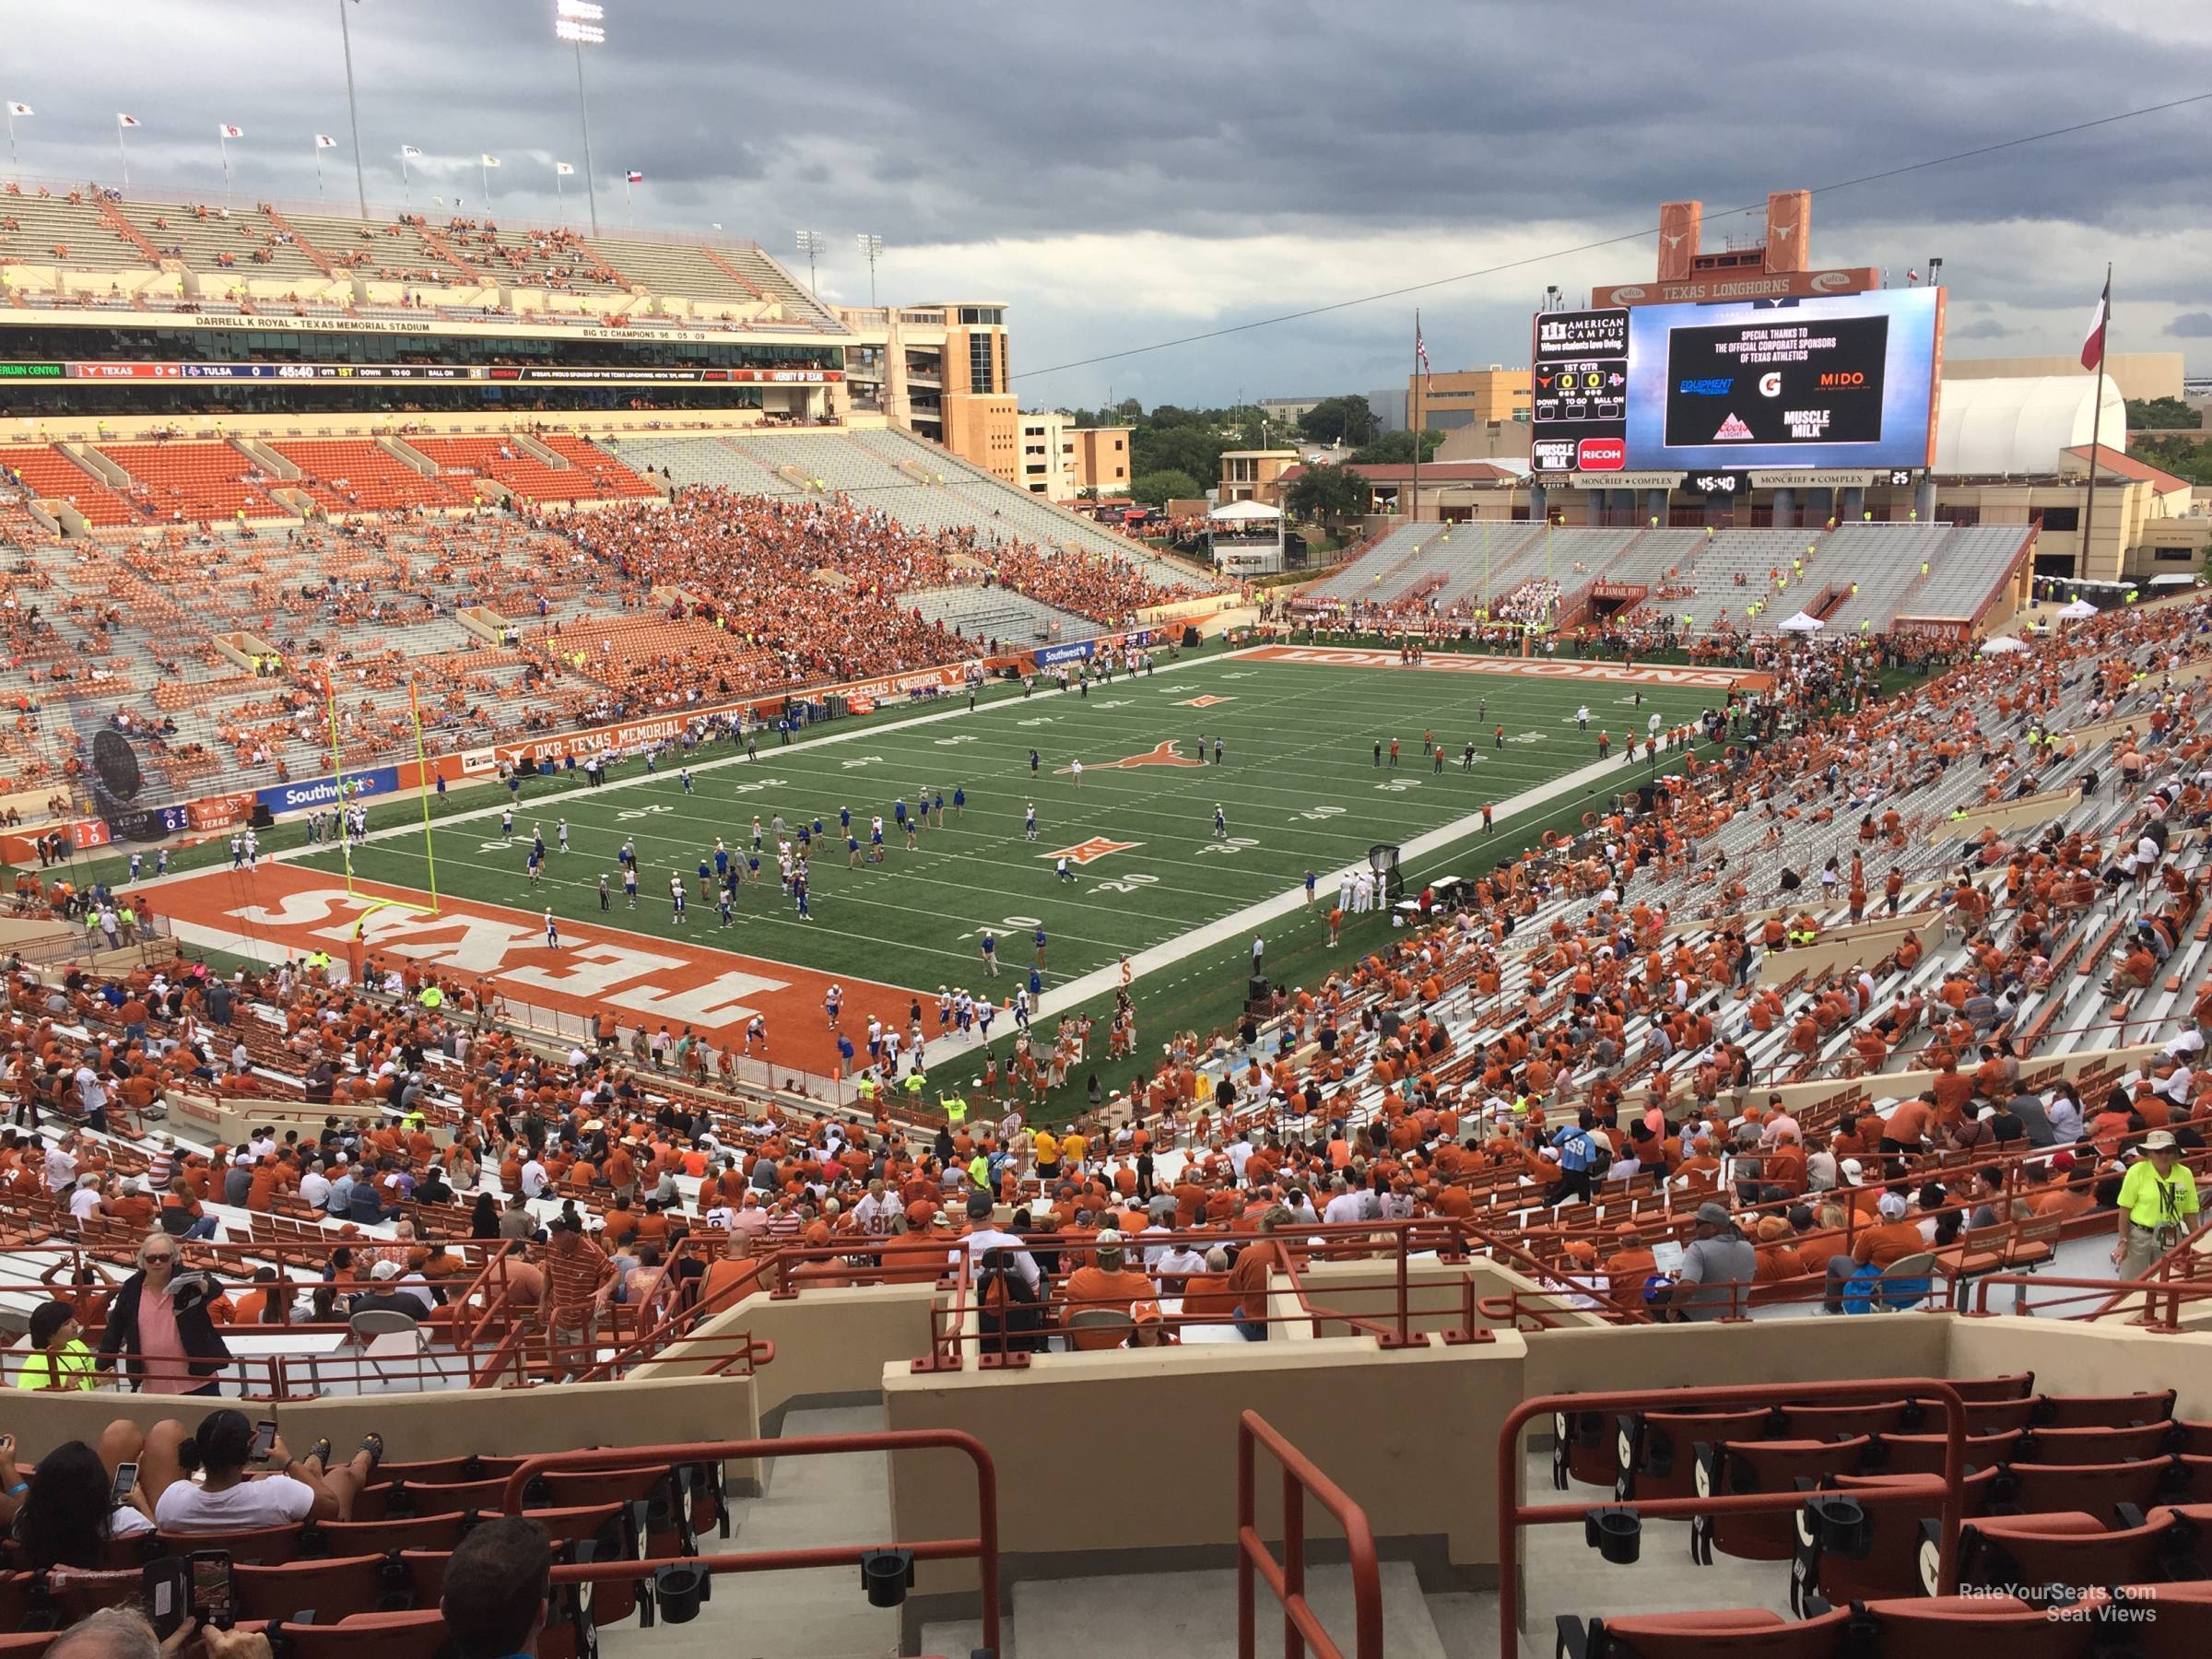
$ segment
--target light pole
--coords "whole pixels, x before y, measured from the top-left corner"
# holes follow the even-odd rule
[[[883,251],[884,245],[881,236],[862,232],[855,237],[859,251],[867,261],[870,274],[870,305],[873,310],[877,305],[876,276],[876,264]]]
[[[797,251],[807,258],[809,268],[809,290],[818,289],[816,273],[818,256],[828,250],[827,235],[816,230],[801,229],[794,233],[794,241]]]
[[[338,0],[347,84],[353,157],[357,179],[357,202],[361,219],[368,219],[353,67],[350,48],[348,7],[358,0]]]
[[[580,115],[583,145],[591,229],[595,236],[599,229],[596,213],[595,175],[590,136],[582,45],[606,43],[605,7],[592,0],[556,0],[555,31],[557,39],[570,42],[574,49]]]

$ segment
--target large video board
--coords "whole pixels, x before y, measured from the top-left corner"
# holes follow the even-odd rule
[[[1537,313],[1533,337],[1533,460],[1538,470],[1587,472],[1761,467],[1924,467],[1931,464],[1936,380],[1940,359],[1942,289],[1915,288],[1847,296]]]

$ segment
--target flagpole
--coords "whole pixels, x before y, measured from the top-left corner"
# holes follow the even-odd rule
[[[1409,523],[1418,523],[1420,457],[1424,419],[1418,418],[1408,422],[1412,429],[1412,492]],[[1421,336],[1419,310],[1417,306],[1413,373],[1409,387],[1409,408],[1418,409],[1419,398]]]
[[[2098,476],[2100,469],[2099,450],[2102,395],[2112,317],[2110,300],[2111,296],[2112,268],[2108,261],[2107,279],[2101,302],[2098,347],[2098,379],[2093,411],[2088,492],[2083,514],[2081,553],[2077,574],[2088,580],[2095,511]]]
[[[225,184],[225,206],[227,210],[231,205],[232,193],[230,172],[228,161],[227,136],[218,124],[218,147],[221,156],[221,165]]]
[[[324,200],[324,171],[321,160],[322,146],[317,143],[312,145],[317,181],[319,204]]]
[[[555,167],[557,193],[557,223],[565,221],[565,193],[559,165],[557,161]]]
[[[403,205],[411,210],[411,177],[406,148],[403,145],[401,155],[403,176]]]
[[[13,102],[9,100],[6,113],[7,133],[10,154],[10,177],[13,181],[19,174],[19,164],[18,159]]]
[[[124,138],[126,129],[119,119],[117,125],[119,154],[121,159],[123,186],[127,190],[130,182],[128,171],[127,148]]]

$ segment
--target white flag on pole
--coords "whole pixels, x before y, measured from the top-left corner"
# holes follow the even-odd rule
[[[334,136],[318,133],[314,137],[314,145],[317,149],[325,149],[336,147],[337,142]]]
[[[124,128],[135,128],[142,124],[137,118],[130,114],[119,112],[116,117],[119,127]]]
[[[400,147],[400,152],[403,158],[409,159],[420,159],[423,153],[418,147],[409,145],[403,144]]]
[[[221,124],[218,128],[219,136],[225,139],[240,138],[243,136],[242,128],[228,124]]]
[[[487,153],[480,155],[480,164],[486,168],[498,168],[500,164],[500,158]]]
[[[556,162],[557,176],[572,176],[575,171],[572,165],[565,162]]]
[[[35,114],[31,106],[25,103],[10,101],[8,107],[10,116],[26,117]]]

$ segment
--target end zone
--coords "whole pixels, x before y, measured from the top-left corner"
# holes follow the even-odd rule
[[[824,998],[833,982],[843,987],[843,1023],[850,1031],[875,1017],[903,1030],[914,992],[874,982],[844,979],[681,939],[666,939],[559,916],[559,948],[547,947],[541,917],[525,912],[448,896],[436,917],[388,906],[419,897],[404,888],[359,880],[350,893],[338,877],[294,865],[266,862],[253,875],[225,870],[172,879],[156,889],[156,906],[184,941],[275,963],[323,950],[342,962],[359,924],[366,955],[409,961],[471,984],[480,978],[507,1001],[587,1018],[611,1008],[622,1024],[689,1028],[726,1047],[741,1043],[745,1025],[758,1013],[767,1019],[768,1058],[778,1064],[826,1074],[839,1058],[825,1024]]]
[[[1580,682],[1712,689],[1764,689],[1771,687],[1772,676],[1759,671],[1693,665],[1631,666],[1609,662],[1535,657],[1527,658],[1439,653],[1408,665],[1391,649],[1270,643],[1249,647],[1230,654],[1243,660],[1340,666],[1367,666],[1436,672],[1508,676]]]

